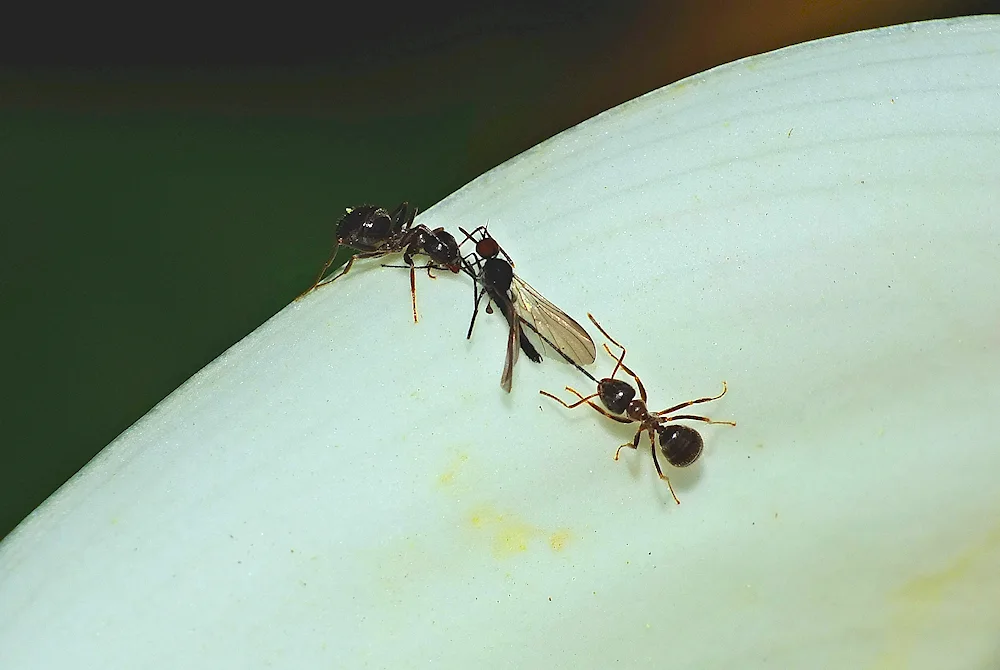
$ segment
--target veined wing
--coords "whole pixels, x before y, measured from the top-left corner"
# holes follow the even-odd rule
[[[515,275],[511,285],[511,292],[516,314],[527,321],[538,333],[568,359],[581,366],[588,365],[596,360],[596,348],[592,339],[579,323],[541,295],[528,284]]]
[[[501,379],[501,388],[509,394],[512,388],[512,372],[517,360],[520,349],[519,342],[521,334],[519,321],[515,318],[511,324],[509,330],[505,361]]]

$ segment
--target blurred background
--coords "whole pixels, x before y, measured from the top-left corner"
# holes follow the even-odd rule
[[[55,17],[7,11],[0,32],[0,271],[4,396],[0,417],[0,538],[99,451],[185,380],[288,303],[309,284],[331,248],[335,223],[346,205],[368,202],[392,206],[405,199],[426,209],[483,172],[568,127],[627,100],[719,64],[820,37],[924,19],[998,12],[1000,2],[881,0],[619,2],[600,0],[506,3],[502,6],[427,1],[405,11],[374,5],[341,10],[335,22],[286,10],[238,15],[203,7],[188,15],[175,6],[99,16],[91,6]]]

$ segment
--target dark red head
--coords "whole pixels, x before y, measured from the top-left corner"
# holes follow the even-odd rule
[[[476,243],[476,253],[483,258],[493,258],[499,255],[500,251],[499,245],[493,237],[485,237]]]

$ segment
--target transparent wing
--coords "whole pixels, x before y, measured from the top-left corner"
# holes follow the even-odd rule
[[[510,326],[505,361],[501,379],[501,388],[509,394],[512,388],[512,373],[520,351],[519,345],[520,331],[519,322],[515,318]]]
[[[524,320],[552,346],[568,359],[581,366],[593,363],[596,358],[596,347],[590,336],[579,323],[541,295],[528,284],[515,275],[511,285],[511,293],[516,314]]]

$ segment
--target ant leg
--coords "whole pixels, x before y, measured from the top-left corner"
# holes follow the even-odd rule
[[[615,415],[595,404],[588,398],[594,398],[596,394],[586,398],[574,389],[570,387],[566,387],[566,390],[576,395],[581,399],[581,402],[585,402],[595,410],[607,417],[618,422],[627,424],[634,423],[632,419]],[[577,403],[573,406],[579,405],[581,403]]]
[[[626,352],[624,347],[620,356],[616,356],[612,354],[609,348],[606,343],[603,346],[605,350],[612,359],[616,360],[616,365],[610,377],[610,378],[614,379],[620,366],[622,365]]]
[[[470,232],[459,226],[459,231],[465,236],[463,240],[459,245],[460,246],[467,241],[472,241],[473,239],[472,235],[477,232],[482,231],[485,233],[485,226],[480,226],[475,228]]]
[[[607,333],[607,332],[596,320],[591,313],[587,313],[589,318],[605,337],[618,347],[624,350],[625,348]]]
[[[497,247],[499,251],[504,257],[511,266],[513,268],[516,266],[511,258],[499,243],[497,243]],[[484,226],[484,231],[486,230]],[[488,235],[488,232],[485,233]]]
[[[305,296],[317,288],[322,280],[327,271],[334,261],[341,245],[338,241],[334,247],[330,257],[322,267],[315,280],[312,286],[295,298],[295,301],[299,301]]]
[[[617,362],[612,374],[610,378],[614,378],[617,371],[620,367],[636,381],[643,402],[647,402],[647,395],[644,386],[638,376],[623,363],[626,353],[626,348],[609,335],[605,329],[600,325],[592,314],[588,312],[588,317],[606,338],[623,351],[619,357],[615,357],[610,351],[606,343],[603,347],[612,358],[616,358]]]
[[[721,398],[727,391],[727,385],[724,380],[722,392],[715,396],[709,397],[705,397],[681,403],[662,411],[652,413],[655,416],[661,416],[692,405],[708,402]]]
[[[299,300],[309,293],[336,280],[349,272],[355,260],[360,259],[381,256],[385,252],[367,252],[357,254],[351,257],[341,272],[331,278],[323,279],[323,275],[332,263],[336,254],[327,261],[323,268],[314,285],[298,296],[295,300]]]
[[[465,255],[460,258],[460,266],[462,271],[466,272],[475,282],[482,272],[482,262],[475,251]],[[465,230],[460,228],[460,230]]]
[[[539,392],[540,394],[551,398],[562,404],[565,408],[571,409],[585,403],[592,398],[600,396],[599,394],[595,394],[585,397],[580,396],[580,394],[574,390],[568,387],[566,387],[568,391],[572,392],[578,395],[581,399],[573,404],[569,404],[551,393],[541,390]]]
[[[411,248],[416,242],[410,242],[407,246],[403,253],[403,260],[405,264],[403,267],[408,267],[409,269],[411,292],[411,300],[414,323],[418,323],[418,318],[416,302],[415,275],[415,269],[413,261]],[[389,267],[384,265],[382,267]]]
[[[408,201],[404,201],[399,205],[390,213],[390,217],[393,223],[393,228],[399,231],[405,231],[409,229],[417,213],[417,208],[410,209]]]
[[[363,252],[353,255],[342,271],[333,277],[324,280],[318,283],[317,287],[326,285],[334,281],[347,274],[356,260],[363,259],[380,257],[386,255],[388,252],[381,250],[375,250],[377,251]]]
[[[636,381],[640,394],[641,399],[644,403],[647,402],[647,396],[646,391],[643,384],[637,374],[635,373],[622,362],[620,368],[629,375]]]
[[[720,420],[713,420],[707,417],[694,415],[678,415],[674,416],[664,417],[660,421],[691,420],[700,421],[711,424],[718,424],[736,426],[736,423],[732,421]]]
[[[418,323],[418,318],[416,302],[415,279],[415,270],[411,262],[410,269],[411,298],[414,323]]]
[[[573,393],[579,397],[580,401],[571,405],[552,394],[545,391],[539,391],[540,394],[551,398],[559,402],[568,408],[575,408],[584,402],[596,411],[613,420],[620,423],[634,423],[634,421],[626,417],[622,417],[611,414],[599,406],[593,403],[590,398],[596,397],[597,394],[585,397],[570,387],[566,387],[566,390]]]
[[[619,460],[620,451],[624,448],[628,448],[637,449],[643,430],[640,428],[635,435],[632,443],[625,443],[619,446],[615,453],[614,458],[615,461]]]
[[[475,292],[476,288],[476,284],[473,285],[475,298],[474,311],[472,316],[467,334],[467,339],[471,339],[472,332],[477,315],[481,299],[486,292],[485,288],[480,291],[477,296]]]
[[[650,435],[651,451],[655,467],[660,479],[664,480],[667,484],[671,494],[677,505],[679,505],[680,501],[677,496],[668,477],[663,472],[661,468],[656,454],[655,443],[653,439],[653,432],[650,430],[649,437]]]

